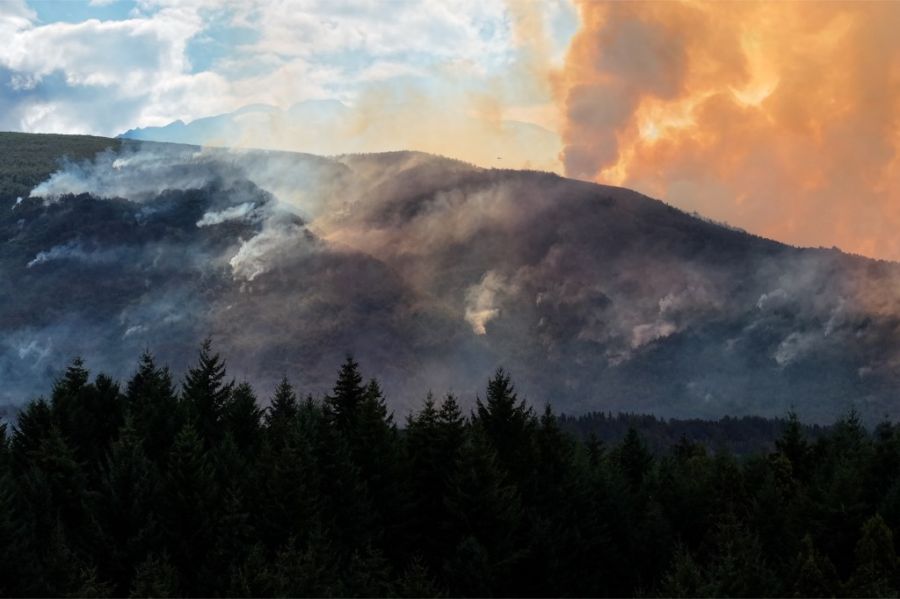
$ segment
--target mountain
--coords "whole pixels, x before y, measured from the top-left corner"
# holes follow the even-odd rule
[[[782,416],[793,407],[807,421],[827,421],[853,407],[868,419],[898,415],[900,265],[848,255],[834,249],[795,248],[701,219],[630,190],[577,181],[542,172],[487,169],[415,151],[326,157],[287,152],[236,151],[123,140],[63,137],[49,147],[45,137],[17,135],[0,158],[0,277],[0,401],[17,402],[46,390],[60,363],[79,354],[94,368],[122,377],[133,371],[132,356],[149,347],[163,362],[183,363],[206,335],[230,361],[232,374],[268,389],[285,373],[311,394],[325,393],[344,354],[351,351],[367,371],[379,374],[393,408],[402,414],[428,393],[455,392],[468,403],[496,367],[509,369],[524,396],[570,413],[605,410],[653,413],[663,417]],[[22,162],[45,165],[29,195],[8,192]],[[108,147],[85,161],[88,145]]]
[[[278,122],[288,119],[330,127],[337,119],[346,118],[349,109],[339,101],[331,100],[298,102],[287,111],[283,111],[274,106],[262,104],[249,105],[230,113],[196,119],[188,123],[178,120],[164,126],[137,128],[126,131],[117,137],[124,139],[206,145],[236,145],[249,134],[245,129],[257,128],[261,126],[276,126]]]
[[[561,142],[558,135],[536,124],[514,120],[483,121],[473,117],[449,117],[439,125],[431,124],[427,135],[418,135],[425,126],[409,106],[397,105],[389,113],[375,115],[361,107],[351,108],[336,100],[310,100],[298,103],[286,110],[263,104],[250,105],[233,112],[202,118],[186,123],[179,120],[164,126],[132,129],[119,135],[120,139],[192,144],[208,146],[275,149],[329,155],[347,152],[365,153],[408,149],[410,143],[425,144],[415,149],[433,151],[437,148],[459,147],[483,165],[501,164],[552,169],[558,166],[558,154]],[[478,143],[472,144],[470,139],[477,139]]]

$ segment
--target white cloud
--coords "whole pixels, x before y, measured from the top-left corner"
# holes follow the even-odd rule
[[[430,120],[459,123],[470,117],[473,105],[486,106],[475,118],[492,120],[478,129],[497,128],[495,105],[515,108],[517,118],[537,105],[531,89],[521,98],[526,85],[498,81],[530,76],[513,68],[523,56],[519,9],[513,11],[504,0],[444,0],[383,2],[314,0],[250,0],[238,3],[225,0],[140,0],[127,20],[42,23],[23,1],[0,2],[0,109],[0,128],[113,135],[134,127],[158,126],[232,111],[249,104],[262,103],[286,109],[306,99],[337,99],[362,112],[354,126],[368,127],[373,122],[392,122],[420,97],[448,98],[438,105],[429,100]],[[420,142],[436,139],[441,128],[425,122],[415,140],[397,139],[396,146],[436,150]],[[435,151],[455,155],[460,154],[441,147]]]

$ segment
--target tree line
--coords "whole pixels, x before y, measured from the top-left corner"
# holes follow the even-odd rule
[[[787,419],[773,449],[738,457],[682,438],[663,452],[653,452],[633,427],[617,444],[567,434],[549,407],[537,411],[518,396],[509,375],[498,369],[469,414],[452,395],[426,398],[420,410],[395,423],[376,379],[366,380],[351,357],[340,368],[333,389],[324,398],[301,397],[285,378],[263,410],[252,386],[228,379],[223,360],[206,341],[180,384],[148,354],[141,356],[135,373],[123,387],[102,373],[92,378],[80,359],[72,362],[46,399],[33,400],[19,413],[15,427],[0,426],[0,595],[26,596],[894,596],[900,587],[893,533],[900,524],[900,427],[885,421],[870,434],[852,412],[812,439],[794,414]]]
[[[757,416],[725,416],[715,420],[696,418],[685,419],[665,418],[650,414],[638,413],[617,413],[592,411],[584,414],[570,415],[563,413],[557,417],[560,427],[582,441],[589,442],[593,439],[608,443],[618,443],[632,428],[638,432],[653,454],[663,454],[684,438],[697,442],[712,452],[725,451],[733,453],[738,457],[772,450],[788,423],[788,419]],[[828,427],[817,424],[801,423],[801,431],[812,442],[826,432]]]

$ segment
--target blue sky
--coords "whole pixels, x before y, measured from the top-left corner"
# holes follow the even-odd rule
[[[365,106],[364,119],[379,118],[379,102],[388,116],[414,101],[419,118],[516,120],[554,129],[553,103],[545,72],[559,64],[578,25],[577,13],[568,0],[529,1],[521,0],[362,1],[300,0],[128,0],[108,1],[0,0],[0,35],[6,41],[0,51],[0,129],[114,135],[133,127],[160,126],[178,119],[187,122],[200,117],[230,112],[250,104],[268,104],[285,110],[306,100],[336,99],[350,107]]]

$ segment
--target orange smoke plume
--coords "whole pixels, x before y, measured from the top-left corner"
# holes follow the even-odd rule
[[[563,69],[555,75],[556,94],[563,112],[561,160],[567,175],[635,188],[687,210],[737,225],[759,234],[800,245],[838,246],[847,251],[900,260],[900,34],[900,2],[845,3],[711,3],[671,2],[601,3],[585,0],[580,3],[581,27],[573,40]]]

